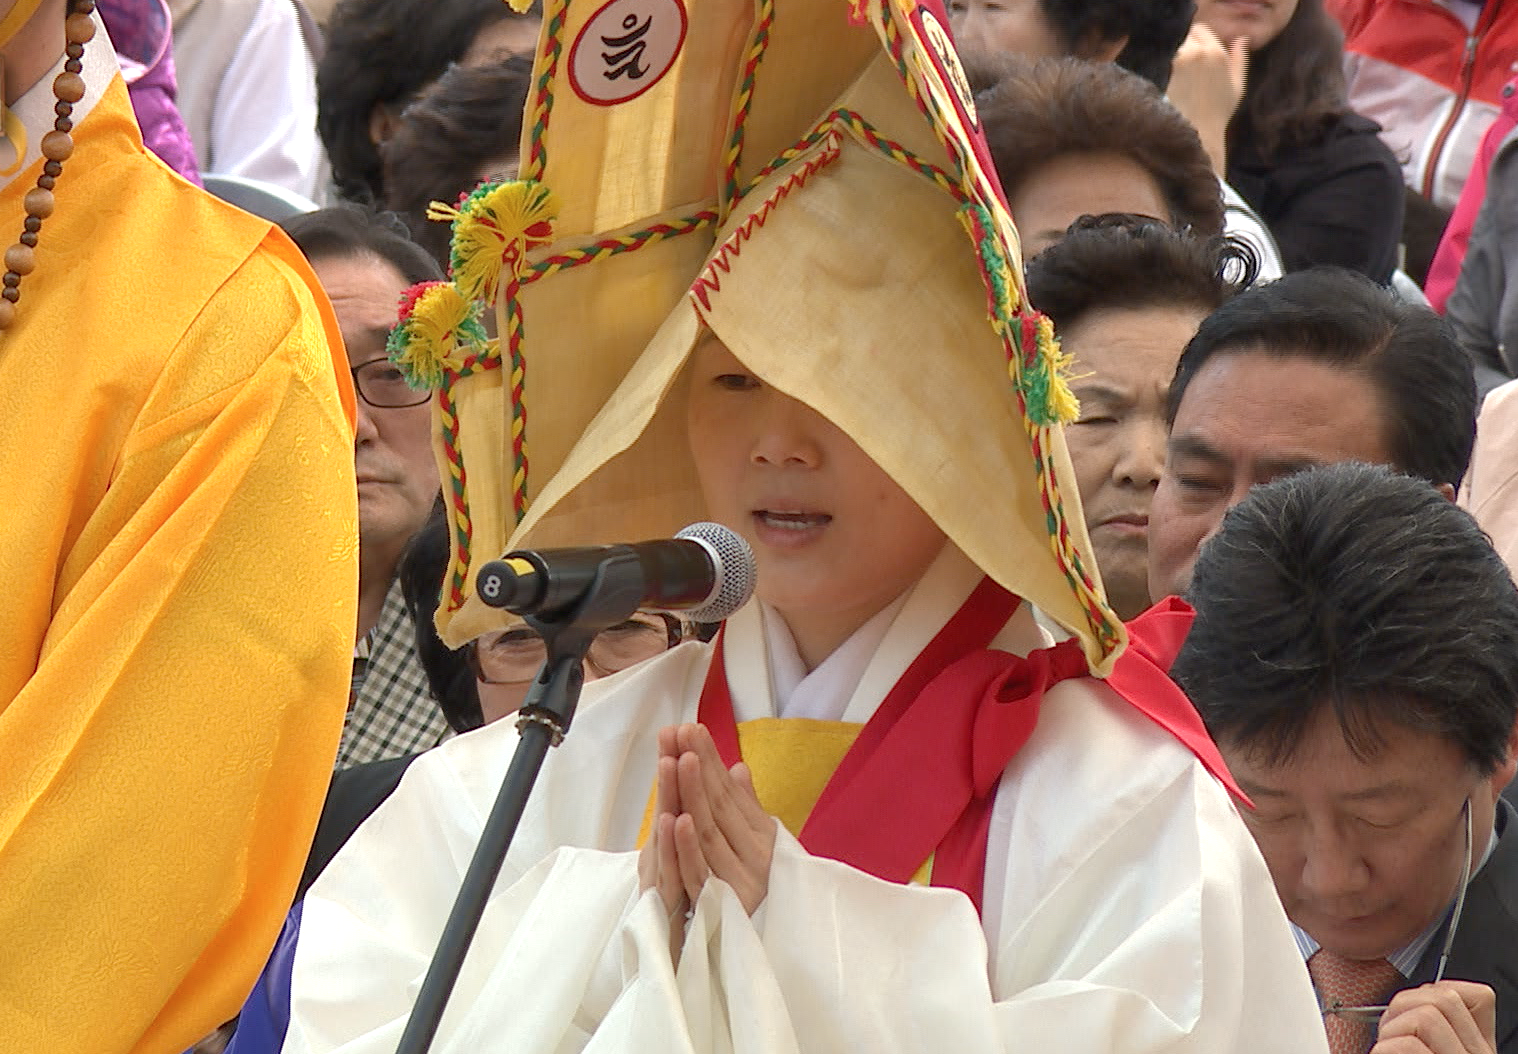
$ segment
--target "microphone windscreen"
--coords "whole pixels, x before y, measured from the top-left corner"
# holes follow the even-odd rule
[[[693,622],[712,623],[723,621],[745,605],[753,594],[757,576],[756,562],[750,546],[740,535],[725,526],[711,522],[699,522],[686,527],[676,535],[677,539],[696,541],[705,547],[713,559],[717,586],[712,595],[702,606],[684,611],[684,616]]]

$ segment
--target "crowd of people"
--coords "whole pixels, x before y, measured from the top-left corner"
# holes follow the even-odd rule
[[[628,604],[585,648],[580,713],[542,769],[431,1048],[440,1051],[1086,1051],[1119,1054],[1518,1054],[1518,454],[1518,14],[1515,0],[169,0],[0,0],[0,213],[9,225],[0,300],[0,889],[0,1049],[138,1054],[388,1054],[396,1050],[518,741],[518,716],[553,644],[553,624],[485,604],[474,573],[504,551],[667,537],[697,519],[729,526],[754,549],[755,597],[719,625]]]

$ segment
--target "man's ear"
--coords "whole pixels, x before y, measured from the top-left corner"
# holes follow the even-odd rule
[[[1510,783],[1518,772],[1518,721],[1510,731],[1507,743],[1507,755],[1504,761],[1500,763],[1493,778],[1494,788],[1498,794]]]
[[[377,146],[382,146],[392,138],[399,126],[399,121],[394,111],[384,103],[376,103],[370,111],[368,126],[370,140]]]
[[[1449,502],[1455,502],[1457,497],[1455,485],[1448,483],[1439,483],[1436,488]]]
[[[1093,62],[1115,62],[1117,58],[1127,46],[1129,39],[1127,34],[1114,38],[1103,38],[1095,29],[1087,31],[1077,43],[1075,53],[1077,57]]]

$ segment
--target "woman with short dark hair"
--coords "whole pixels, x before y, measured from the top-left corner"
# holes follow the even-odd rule
[[[510,51],[533,46],[542,5],[536,4],[529,15],[518,15],[502,0],[341,0],[328,22],[326,51],[317,70],[318,132],[327,151],[338,192],[344,199],[374,204],[385,200],[380,146],[390,138],[401,110],[454,62],[476,65],[504,59]]]
[[[1149,82],[1114,65],[1064,57],[1029,64],[1008,60],[999,82],[976,98],[989,150],[1019,232],[1025,259],[1054,242],[1082,214],[1137,213],[1210,238],[1224,231],[1224,207],[1218,181],[1196,130]]]
[[[1029,300],[1054,321],[1065,351],[1074,357],[1072,388],[1080,403],[1080,417],[1066,429],[1066,439],[1081,498],[1083,513],[1109,602],[1124,620],[1136,617],[1151,605],[1147,576],[1149,508],[1166,459],[1166,394],[1180,354],[1205,317],[1253,280],[1255,263],[1248,249],[1228,239],[1199,238],[1142,217],[1120,216],[1082,217],[1060,241],[1030,261],[1027,276]]]
[[[516,178],[518,143],[532,66],[527,56],[515,56],[503,62],[474,67],[453,64],[434,85],[401,113],[397,130],[383,148],[385,205],[402,217],[417,244],[423,247],[446,269],[449,264],[451,225],[426,218],[428,207],[435,200],[452,204],[482,181]]]

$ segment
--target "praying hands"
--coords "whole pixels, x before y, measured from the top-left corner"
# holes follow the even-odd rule
[[[670,917],[695,905],[708,876],[715,876],[731,886],[751,916],[766,897],[776,833],[774,819],[760,806],[747,765],[740,763],[727,770],[708,731],[698,723],[667,727],[659,733],[655,823],[639,858],[640,889],[657,888]]]

